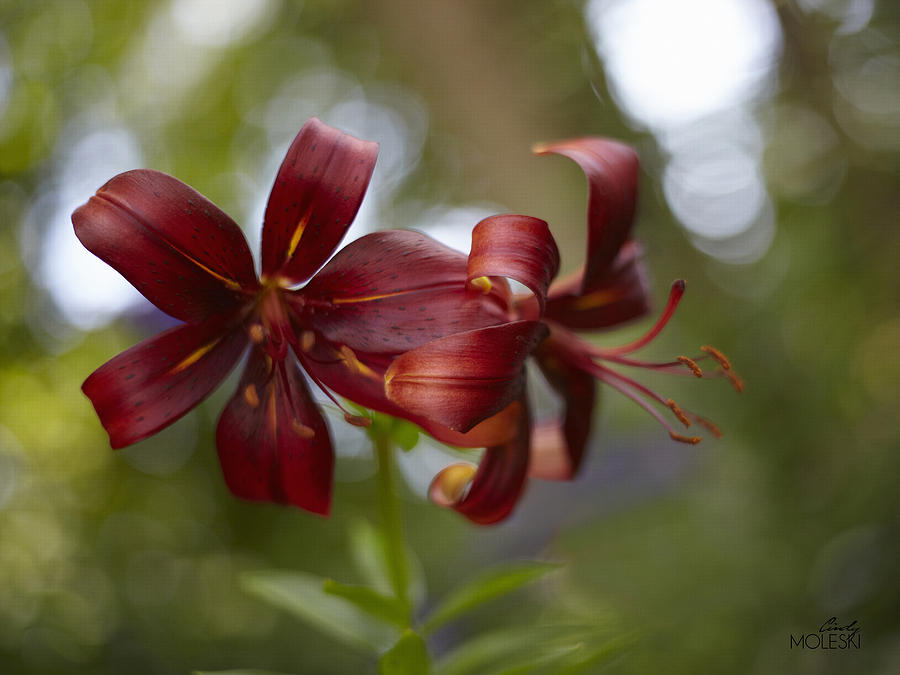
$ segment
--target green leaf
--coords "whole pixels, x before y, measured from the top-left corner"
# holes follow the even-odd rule
[[[411,630],[407,630],[397,643],[380,658],[378,665],[378,675],[427,675],[430,671],[430,663],[426,646],[423,639]]]
[[[581,672],[571,666],[579,666],[597,655],[597,640],[608,640],[598,632],[597,626],[580,624],[562,624],[519,626],[482,634],[463,644],[442,658],[435,671],[441,675],[510,675],[522,673],[550,673],[554,674]],[[614,653],[609,646],[615,641],[607,641],[601,648],[608,657]]]
[[[603,646],[585,650],[581,653],[573,655],[577,658],[568,658],[565,667],[553,671],[554,675],[575,675],[581,673],[593,672],[594,666],[617,655],[634,644],[635,640],[633,636],[622,636],[608,640]]]
[[[519,659],[505,664],[494,670],[486,671],[483,675],[536,675],[540,673],[550,673],[559,675],[560,669],[571,656],[584,651],[583,642],[569,645],[557,646],[548,646],[542,653],[526,656],[520,655]]]
[[[324,592],[325,578],[301,572],[288,572],[272,570],[245,573],[241,579],[243,587],[251,594],[291,613],[310,625],[340,641],[370,653],[380,653],[396,641],[398,632],[395,628],[378,621],[355,606],[347,603],[343,598]]]
[[[377,618],[405,629],[409,626],[409,617],[405,605],[397,598],[385,595],[372,588],[366,586],[342,584],[331,579],[326,579],[322,588],[328,594],[339,597],[353,604],[360,609]]]
[[[560,564],[536,561],[530,561],[499,567],[485,572],[451,592],[424,621],[422,631],[426,634],[493,599],[511,592],[531,582],[560,567]]]

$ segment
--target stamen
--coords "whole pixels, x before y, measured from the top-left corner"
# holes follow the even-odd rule
[[[359,415],[354,415],[349,413],[345,411],[344,416],[345,421],[353,425],[358,427],[367,428],[371,426],[372,422],[371,418]]]
[[[628,354],[636,351],[650,342],[659,334],[671,318],[675,311],[685,290],[685,284],[684,280],[677,280],[672,285],[666,305],[658,320],[644,336],[628,344],[622,346],[607,349],[599,350],[603,355],[613,355]]]
[[[264,329],[262,325],[258,323],[255,323],[250,326],[248,331],[251,341],[256,344],[260,344],[264,341],[265,337],[265,333]]]
[[[714,347],[707,345],[701,347],[701,351],[709,355],[722,366],[723,370],[730,371],[732,367],[728,358],[719,350]]]
[[[717,438],[721,438],[723,434],[715,424],[709,420],[692,413],[689,413],[690,418],[708,430]]]
[[[695,361],[685,356],[678,356],[677,361],[689,369],[694,376],[698,378],[703,378],[703,370],[699,367]]]
[[[687,415],[683,412],[673,399],[668,399],[667,405],[686,428],[691,426],[691,422]]]
[[[344,363],[350,370],[353,375],[361,375],[375,379],[380,381],[382,379],[373,371],[358,359],[352,349],[346,345],[342,345],[339,351],[339,356]]]
[[[671,437],[677,440],[679,435],[662,415],[645,400],[634,388],[637,388],[660,400],[665,404],[665,400],[647,389],[638,383],[632,381],[610,370],[601,367],[598,371],[593,372],[598,379],[621,393],[636,403],[657,420],[669,433]]]
[[[309,352],[313,347],[315,343],[315,333],[311,331],[302,331],[300,339],[300,344],[302,351]]]
[[[243,392],[243,397],[246,402],[253,408],[257,408],[259,404],[259,399],[258,394],[256,388],[254,384],[250,384],[246,386]]]
[[[693,376],[693,373],[684,372],[684,364],[678,360],[667,362],[653,362],[629,358],[628,357],[607,355],[595,349],[590,352],[602,360],[631,367],[636,367],[665,372],[669,374],[689,376]]]
[[[312,371],[304,361],[306,357],[298,355],[300,361],[309,377],[343,414],[346,421],[357,426],[368,427],[372,421],[367,418],[352,414],[342,405],[324,384]]]
[[[731,383],[734,388],[738,393],[742,393],[744,386],[744,382],[732,369],[724,369],[717,371],[722,373]]]
[[[294,432],[303,439],[310,439],[314,437],[315,433],[314,429],[301,423],[296,419],[292,419],[291,427]]]
[[[599,364],[593,364],[594,368],[594,374],[599,377],[603,381],[609,382],[606,378],[607,376],[614,378],[630,387],[635,389],[664,405],[668,405],[668,400],[637,381]]]
[[[489,293],[492,289],[492,283],[487,276],[481,276],[472,279],[468,282],[469,286],[480,290],[484,294]]]
[[[672,431],[670,431],[670,436],[673,440],[684,443],[694,445],[698,444],[702,440],[701,437],[693,436],[691,437],[682,435]]]

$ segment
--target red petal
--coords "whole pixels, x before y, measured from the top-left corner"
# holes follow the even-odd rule
[[[86,248],[116,269],[146,297],[158,307],[175,318],[196,323],[218,313],[234,311],[258,287],[249,248],[238,226],[222,211],[192,188],[172,177],[156,171],[136,170],[118,175],[105,184],[88,202],[72,214],[76,234]]]
[[[452,430],[432,420],[404,409],[386,397],[384,382],[384,375],[393,357],[356,352],[355,356],[364,367],[364,374],[339,356],[339,349],[334,346],[317,341],[309,352],[302,353],[301,361],[305,369],[317,380],[331,391],[364,407],[405,419],[418,425],[440,442],[461,447],[483,447],[502,443],[510,438],[513,415],[509,407],[478,424],[466,433]]]
[[[174,422],[201,402],[226,377],[237,361],[247,343],[246,335],[234,326],[215,318],[200,324],[178,326],[143,342],[120,354],[92,373],[81,388],[91,400],[102,423],[109,434],[112,448],[120,448],[142,440]]]
[[[633,241],[627,241],[604,277],[594,284],[594,290],[588,293],[582,293],[583,281],[583,269],[570,277],[556,282],[550,288],[545,317],[574,330],[588,330],[601,329],[622,324],[645,315],[650,309],[649,288],[641,256],[641,248]]]
[[[262,270],[264,276],[280,276],[293,284],[305,281],[315,273],[334,251],[355,217],[367,188],[374,168],[378,150],[377,143],[359,140],[324,124],[313,117],[303,127],[293,141],[280,168],[270,195],[265,214],[262,241]]]
[[[423,234],[412,231],[382,231],[363,237],[346,246],[302,289],[291,296],[298,314],[326,340],[361,351],[400,353],[449,334],[501,323],[507,320],[503,297],[496,292],[484,294],[479,290],[466,290],[466,259],[464,255],[442,245]]]
[[[575,161],[585,173],[588,182],[589,196],[587,213],[588,231],[588,250],[583,280],[582,293],[589,293],[597,288],[628,236],[634,218],[639,174],[639,158],[632,148],[604,138],[586,137],[537,146],[534,150],[536,154],[542,155],[551,153],[563,155]]]
[[[555,350],[552,336],[540,346],[536,354],[538,364],[549,383],[563,399],[565,408],[562,422],[553,422],[540,425],[533,432],[531,442],[532,463],[529,475],[547,479],[562,480],[571,478],[579,469],[590,430],[596,395],[596,385],[595,378],[568,361],[563,353]]]
[[[540,322],[519,321],[456,334],[430,342],[397,358],[386,372],[385,389],[389,398],[403,408],[456,430],[466,432],[478,423],[497,413],[519,397],[524,386],[524,360],[547,334],[547,328]]]
[[[511,513],[521,494],[528,470],[529,455],[530,416],[526,402],[521,400],[514,403],[517,418],[514,437],[507,443],[487,449],[467,491],[463,482],[469,473],[459,471],[460,465],[453,465],[442,471],[433,481],[430,490],[433,499],[441,505],[452,507],[474,522],[483,525],[496,523],[504,519]]]
[[[237,390],[227,405],[218,423],[216,441],[220,460],[227,485],[236,496],[247,499],[290,504],[318,514],[329,514],[334,458],[328,430],[324,418],[311,398],[302,374],[293,358],[273,363],[260,349],[253,349]]]
[[[539,219],[521,215],[499,215],[484,219],[473,229],[471,250],[468,261],[467,281],[482,277],[509,277],[528,287],[534,294],[542,314],[548,287],[559,270],[559,253],[546,222]],[[539,318],[537,314],[528,318]]]

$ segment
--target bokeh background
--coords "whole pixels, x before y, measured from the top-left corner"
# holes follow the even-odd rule
[[[749,384],[741,397],[721,382],[653,381],[670,396],[715,418],[727,436],[692,447],[676,444],[631,402],[609,394],[599,407],[586,468],[574,483],[533,483],[514,517],[497,527],[479,530],[421,496],[440,456],[425,444],[405,457],[404,515],[432,597],[492,561],[534,556],[563,560],[567,567],[531,595],[496,604],[480,619],[441,633],[431,646],[437,654],[483,629],[565,608],[636,641],[597,672],[900,673],[900,312],[900,188],[900,5],[890,0],[517,0],[227,1],[4,0],[0,5],[0,664],[3,673],[172,673],[254,666],[295,673],[369,673],[373,663],[244,593],[236,580],[245,569],[292,568],[352,581],[345,533],[373,510],[372,464],[362,438],[341,430],[334,514],[328,521],[293,510],[239,502],[226,493],[215,457],[212,430],[230,385],[163,434],[115,454],[79,386],[86,375],[114,354],[168,324],[123,281],[79,248],[68,215],[111,175],[137,166],[159,169],[188,182],[229,212],[256,243],[266,196],[285,148],[309,115],[382,144],[375,179],[351,236],[382,227],[415,227],[463,248],[476,221],[496,212],[523,212],[549,220],[569,271],[583,260],[585,189],[575,164],[529,154],[532,143],[590,133],[621,138],[639,148],[644,163],[637,235],[643,240],[660,304],[672,279],[686,277],[689,291],[671,324],[647,355],[665,359],[711,343],[728,353]],[[789,635],[815,631],[830,616],[860,622],[862,649],[844,652],[789,649]],[[600,339],[620,343],[645,330],[647,321]]]

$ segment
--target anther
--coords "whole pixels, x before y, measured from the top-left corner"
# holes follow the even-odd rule
[[[250,339],[256,344],[260,344],[264,341],[265,337],[265,333],[264,329],[262,325],[258,323],[255,323],[250,326],[248,331]]]
[[[702,378],[703,374],[702,370],[695,361],[685,356],[678,356],[677,361],[689,369],[694,376],[698,378]]]
[[[714,347],[707,345],[701,347],[701,351],[702,351],[712,357],[725,371],[730,371],[732,367],[728,358],[719,350]]]
[[[310,439],[314,437],[315,433],[314,429],[301,423],[296,419],[292,419],[291,426],[293,431],[302,439]]]
[[[381,379],[373,370],[359,360],[351,348],[346,345],[342,345],[338,355],[353,375],[361,375],[379,380]]]
[[[693,418],[697,423],[703,426],[713,434],[717,438],[721,438],[723,434],[715,424],[709,420],[699,416],[694,415]]]
[[[686,427],[690,427],[691,422],[687,415],[683,412],[673,399],[669,398],[666,403],[666,404],[682,424]]]
[[[243,393],[243,397],[248,404],[253,408],[258,407],[259,403],[259,399],[255,385],[250,384],[245,387]]]
[[[370,427],[372,423],[371,418],[359,415],[354,415],[345,412],[344,417],[345,421],[352,425],[359,427],[366,428]]]
[[[359,373],[358,360],[351,348],[346,345],[342,345],[340,349],[340,355],[344,363],[354,375]]]
[[[313,347],[315,343],[315,333],[311,331],[302,331],[300,338],[300,345],[303,352],[309,352]]]
[[[670,431],[669,434],[672,439],[676,441],[692,445],[696,445],[703,440],[699,437],[695,436],[692,437],[679,434],[673,431]]]
[[[480,276],[473,279],[468,282],[470,286],[479,289],[484,294],[489,293],[492,289],[492,284],[490,280],[487,276]]]
[[[724,374],[738,393],[742,393],[744,387],[744,383],[742,379],[732,370],[723,368],[720,372]]]

